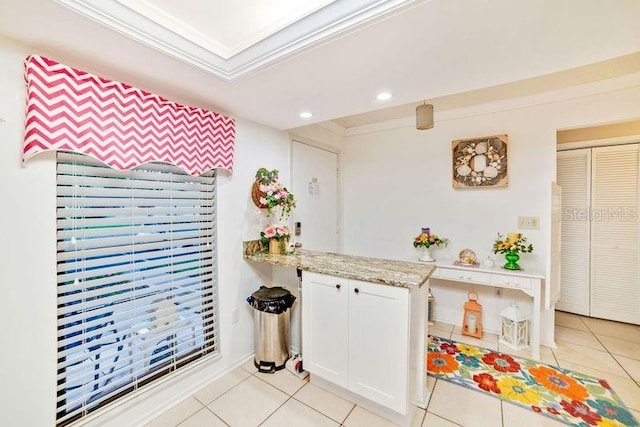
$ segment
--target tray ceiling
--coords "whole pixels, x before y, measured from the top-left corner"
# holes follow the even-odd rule
[[[406,5],[420,3],[425,0],[232,0],[153,0],[54,0],[77,12],[130,37],[205,70],[226,81],[231,81],[249,72],[349,31]]]

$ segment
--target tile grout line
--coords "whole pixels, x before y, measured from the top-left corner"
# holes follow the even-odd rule
[[[591,334],[594,339],[604,348],[606,353],[613,358],[617,365],[623,370],[627,377],[620,376],[615,374],[609,374],[622,378],[627,378],[634,382],[640,388],[640,382],[635,379],[629,372],[620,362],[604,343],[600,339],[598,336],[592,329],[585,320],[587,317],[580,315],[575,315],[582,323],[587,329],[587,331],[583,331]],[[555,326],[561,326],[575,330],[582,331],[578,329],[563,325],[556,324]],[[559,360],[552,348],[552,351],[558,363],[558,366],[560,366]],[[618,323],[618,322],[606,320],[607,319],[598,319],[607,322]],[[621,339],[621,340],[629,342],[635,343],[635,341]],[[608,337],[610,335],[605,334],[599,334],[603,336]],[[591,347],[585,346],[581,346],[583,347],[591,349]],[[628,356],[618,355],[621,357],[626,357]],[[592,350],[602,351],[598,349],[594,349]],[[579,346],[581,344],[574,344]],[[611,338],[617,338],[616,336]]]
[[[292,399],[306,406],[325,417],[334,422],[340,424],[339,422],[334,420],[321,412],[299,400],[292,397],[310,382],[308,381],[304,381],[304,384],[293,392],[294,393],[290,395],[287,391],[281,389],[274,385],[257,375],[260,372],[258,371],[252,373],[244,369],[250,375],[241,381],[237,384],[232,387],[213,401],[209,403],[212,403],[220,398],[238,386],[242,383],[247,380],[252,376],[264,383],[287,395],[288,397],[284,402],[264,419],[259,425],[263,424],[270,418],[289,401]],[[218,418],[228,426],[228,424],[206,405],[204,404],[202,405],[211,412]],[[197,398],[196,400],[200,402]],[[187,421],[183,420],[182,422]]]
[[[259,372],[255,372],[257,373],[251,375],[255,376],[258,379],[271,386],[291,397],[296,393],[302,388],[309,382],[307,379],[303,380],[300,380],[306,383],[299,387],[291,394],[290,395],[288,391],[283,390],[277,386],[270,383],[264,379],[256,375]]]
[[[433,388],[429,393],[429,397],[427,402],[426,403],[425,407],[425,411],[428,411],[430,405],[433,397],[435,393],[435,388],[439,380],[438,378],[433,377],[431,377],[435,379]],[[428,377],[428,375],[428,369],[426,369],[425,372]],[[428,378],[427,378],[425,382],[426,386],[428,382]]]
[[[210,404],[221,398],[232,390],[234,389],[247,380],[251,377],[251,374],[245,378],[235,385],[230,388],[219,396],[207,404],[202,403],[203,407],[207,409],[210,412],[217,418],[227,426],[231,426],[223,419],[211,409],[207,406]],[[200,402],[194,395],[193,397],[199,402]],[[245,372],[247,372],[246,369]]]
[[[638,344],[639,342],[632,339],[619,338],[619,337],[604,333],[602,333],[598,334],[607,337],[621,340],[627,342]],[[594,318],[590,318],[593,319],[598,320],[600,321],[612,323],[614,325],[625,325],[625,327],[631,325],[631,326],[635,326],[635,325],[623,322],[619,322],[605,319]],[[583,322],[590,332],[595,336],[597,335],[597,332],[593,331],[588,325],[588,323],[587,323],[583,321]],[[580,316],[581,318],[585,316]],[[587,318],[589,317],[584,317]]]
[[[295,395],[292,395],[291,398],[292,399],[301,404],[309,408],[325,417],[341,426],[342,423],[334,419],[323,413],[319,410],[309,405],[302,401],[295,398]],[[354,403],[354,409],[356,405]]]
[[[290,400],[294,397],[290,395],[286,400],[271,413],[261,422],[257,425],[260,426],[261,426],[270,418],[280,409]]]
[[[345,424],[344,424],[349,417],[353,412],[357,406],[357,405],[354,404],[354,405],[348,413],[344,420],[340,424],[340,426],[345,426]]]
[[[304,384],[300,387],[294,391],[294,393],[290,395],[289,393],[283,390],[263,379],[257,375],[259,371],[252,373],[251,375],[268,385],[285,394],[289,397],[262,421],[258,426],[262,425],[270,418],[289,401],[293,398],[293,395],[303,388],[306,384]],[[308,383],[308,380],[303,382]],[[322,415],[326,417],[323,413]],[[294,400],[299,401],[295,399]]]
[[[587,325],[586,325],[587,327],[594,337],[603,347],[609,355],[615,362],[625,373],[628,377],[630,379],[637,385],[640,387],[640,385],[631,375],[619,361],[615,356],[609,349],[600,339],[592,329]],[[602,334],[604,335],[602,336],[608,336],[606,335]],[[626,357],[621,355],[620,355],[622,357]],[[586,324],[586,322],[582,322]]]
[[[435,381],[433,391],[431,394],[429,401],[429,405],[427,405],[427,409],[425,411],[425,419],[426,417],[426,412],[432,413],[434,415],[458,426],[461,426],[458,423],[443,416],[436,413],[432,412],[429,411],[429,406],[431,402],[431,398],[435,395],[436,386],[437,386],[440,379],[436,379],[436,383]],[[460,386],[458,385],[456,384],[456,386]],[[424,419],[423,422],[424,424]]]
[[[230,427],[230,424],[229,424],[217,414],[209,408],[206,406],[205,405],[205,409],[209,411],[212,414],[224,424],[229,427]]]
[[[243,379],[239,382],[231,387],[223,393],[208,403],[204,403],[198,399],[195,395],[196,394],[195,392],[192,396],[193,398],[204,406],[206,407],[210,404],[216,401],[222,397],[227,394],[232,390],[234,389],[247,380],[251,377],[251,373],[250,375]]]
[[[464,427],[464,426],[460,424],[448,419],[436,414],[432,412],[427,411],[427,413],[431,413],[434,416],[443,420],[447,421],[447,422],[459,427]],[[426,413],[425,415],[425,420],[426,418]],[[424,424],[424,421],[423,422]]]
[[[424,413],[419,425],[419,427],[422,427],[424,424],[426,417],[427,411],[428,410],[424,409]]]

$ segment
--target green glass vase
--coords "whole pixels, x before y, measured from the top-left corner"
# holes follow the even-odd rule
[[[505,265],[503,266],[505,269],[512,270],[520,270],[521,268],[517,262],[520,258],[519,254],[515,251],[507,251],[505,254],[505,258],[507,261]]]

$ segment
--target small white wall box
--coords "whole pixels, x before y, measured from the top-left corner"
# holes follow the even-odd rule
[[[500,312],[501,322],[501,333],[500,342],[515,350],[521,350],[528,347],[529,339],[529,320],[522,312],[517,305],[514,303]]]

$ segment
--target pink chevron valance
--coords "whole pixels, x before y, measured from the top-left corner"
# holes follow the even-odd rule
[[[27,87],[27,109],[23,156],[23,162],[42,151],[57,150],[76,152],[89,155],[116,169],[127,170],[147,162],[160,161],[177,165],[192,175],[199,175],[212,168],[223,168],[231,171],[233,167],[235,132],[235,119],[200,108],[184,106],[126,84],[105,79],[61,64],[41,56],[32,55],[25,59],[25,76]]]

